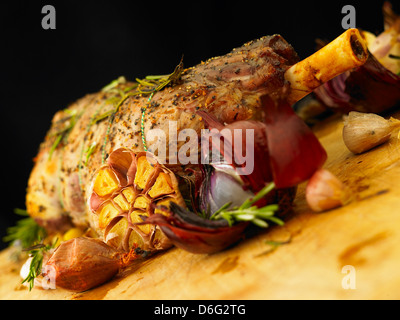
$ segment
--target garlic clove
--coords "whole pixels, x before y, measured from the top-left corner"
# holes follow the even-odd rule
[[[26,261],[22,266],[20,270],[20,276],[22,279],[26,279],[28,277],[30,269],[30,267],[33,257],[29,257]],[[22,283],[26,286],[28,286],[28,283]]]
[[[343,135],[343,140],[348,149],[355,154],[359,154],[369,150],[389,140],[393,131],[398,128],[400,128],[400,121],[396,119],[392,118],[388,120],[378,115],[371,113],[363,113],[352,111],[348,115],[344,120]]]
[[[309,206],[312,210],[316,212],[320,212],[336,208],[344,205],[350,202],[350,193],[346,186],[334,175],[329,171],[325,169],[318,169],[313,175],[308,182],[306,189],[306,199]]]

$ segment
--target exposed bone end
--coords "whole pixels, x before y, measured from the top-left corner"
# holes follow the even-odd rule
[[[344,72],[360,66],[365,63],[369,55],[365,41],[358,30],[353,28],[345,31],[344,33],[312,55],[289,68],[285,74],[285,79],[291,84],[291,89],[288,98],[289,103],[294,103],[302,98],[324,83]]]

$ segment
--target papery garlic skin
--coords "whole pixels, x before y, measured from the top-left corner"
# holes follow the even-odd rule
[[[19,274],[22,280],[25,280],[28,276],[30,272],[30,268],[33,257],[29,257],[22,266]],[[41,288],[42,286],[42,279],[37,277],[34,280],[34,288]],[[29,288],[30,285],[29,282],[21,282],[22,286]]]
[[[29,273],[30,266],[32,261],[33,257],[29,257],[26,261],[22,266],[20,270],[20,276],[22,279],[26,279],[28,277]],[[23,283],[23,285],[28,286],[28,283]]]
[[[346,118],[345,116],[343,131],[343,140],[348,149],[355,154],[359,154],[369,150],[389,140],[393,131],[395,129],[400,127],[400,121],[396,119],[392,118],[388,120],[378,115],[371,113],[363,113],[352,111]]]
[[[306,189],[306,197],[307,203],[312,210],[316,212],[321,212],[339,207],[349,202],[350,197],[347,189],[345,185],[334,175],[329,171],[325,169],[320,169],[315,172],[308,182]]]

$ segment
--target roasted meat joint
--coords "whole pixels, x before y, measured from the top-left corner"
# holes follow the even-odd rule
[[[308,180],[321,169],[327,158],[327,153],[311,130],[293,110],[292,105],[326,82],[347,71],[363,65],[369,56],[365,40],[357,29],[349,29],[309,57],[301,61],[292,46],[280,35],[267,36],[247,43],[223,56],[215,57],[188,68],[180,61],[170,74],[130,80],[120,77],[96,92],[85,96],[54,115],[50,128],[39,149],[28,183],[26,201],[27,221],[35,226],[35,240],[23,244],[31,255],[24,267],[24,281],[32,287],[51,282],[57,287],[78,291],[88,290],[105,282],[136,260],[148,259],[156,253],[174,246],[193,253],[210,254],[225,250],[244,238],[249,228],[265,228],[271,225],[282,225],[294,199],[297,185]]]

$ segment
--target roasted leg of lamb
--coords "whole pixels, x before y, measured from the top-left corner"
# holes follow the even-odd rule
[[[263,107],[264,96],[283,98],[292,103],[335,76],[365,62],[367,55],[365,44],[355,29],[350,29],[320,52],[300,62],[295,50],[279,35],[268,36],[247,43],[224,56],[216,57],[184,70],[181,63],[170,76],[162,78],[165,82],[157,82],[157,76],[131,82],[121,78],[97,93],[89,94],[55,114],[49,131],[40,147],[28,184],[26,203],[29,214],[41,225],[50,231],[64,231],[72,226],[84,229],[90,228],[101,238],[115,247],[126,251],[135,245],[149,250],[168,247],[168,242],[158,228],[145,225],[131,226],[155,212],[154,204],[171,201],[183,207],[185,203],[180,181],[191,179],[188,175],[196,175],[197,165],[175,163],[169,159],[171,144],[176,142],[176,136],[171,133],[170,124],[175,122],[177,133],[190,128],[200,136],[205,124],[201,111],[206,113],[224,126],[241,121],[264,121],[266,111]],[[153,129],[160,129],[166,136],[166,159],[152,161],[139,152],[153,153],[157,158],[157,140],[149,139],[148,134]],[[178,141],[175,148],[179,149],[185,142]],[[120,162],[116,163],[113,157],[119,157]],[[155,91],[154,83],[160,86]]]

